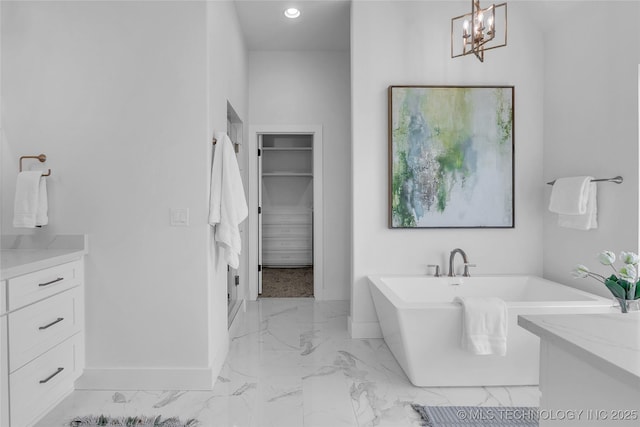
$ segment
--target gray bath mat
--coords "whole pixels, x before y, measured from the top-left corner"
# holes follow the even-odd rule
[[[197,419],[191,419],[181,422],[177,417],[168,418],[163,420],[161,416],[149,417],[120,417],[114,418],[102,415],[98,416],[94,416],[76,417],[68,424],[72,427],[96,427],[100,426],[113,427],[195,427],[199,425]]]
[[[486,407],[464,406],[424,406],[416,404],[412,404],[413,409],[419,413],[423,421],[422,426],[433,427],[538,427],[538,410],[534,407]]]

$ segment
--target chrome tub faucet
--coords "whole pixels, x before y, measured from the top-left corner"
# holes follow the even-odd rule
[[[463,277],[470,277],[469,267],[473,267],[476,265],[468,263],[468,258],[465,252],[461,248],[457,248],[450,252],[449,264],[449,268],[448,277],[454,277],[456,276],[454,268],[454,263],[455,255],[459,253],[463,257],[464,267]]]

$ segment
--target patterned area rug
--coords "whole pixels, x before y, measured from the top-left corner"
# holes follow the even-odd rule
[[[261,297],[313,297],[313,267],[293,268],[267,268],[263,268],[262,291]]]
[[[412,404],[413,409],[421,416],[423,422],[422,426],[436,427],[538,427],[538,408],[534,407],[487,407],[465,406],[425,406]]]
[[[149,417],[140,416],[112,418],[104,415],[95,416],[75,417],[68,425],[72,427],[96,427],[100,426],[115,427],[196,427],[200,425],[196,419],[190,419],[183,422],[176,418],[168,418],[163,420],[161,416]]]

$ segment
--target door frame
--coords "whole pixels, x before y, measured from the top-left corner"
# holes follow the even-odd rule
[[[258,202],[258,187],[260,180],[258,174],[258,135],[267,135],[271,134],[284,135],[289,134],[312,135],[313,140],[313,240],[314,290],[314,299],[323,300],[324,287],[323,276],[324,269],[323,222],[324,215],[323,200],[323,146],[322,125],[250,125],[249,130],[249,137],[247,142],[248,158],[249,216],[248,221],[249,241],[248,250],[249,259],[248,263],[249,271],[248,279],[249,283],[249,300],[256,300],[258,296]]]

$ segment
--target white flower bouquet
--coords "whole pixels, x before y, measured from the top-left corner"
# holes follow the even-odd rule
[[[620,303],[621,311],[625,314],[628,310],[629,302],[640,299],[640,287],[638,283],[640,279],[640,272],[638,266],[640,262],[640,257],[636,254],[632,252],[621,252],[619,258],[623,265],[617,270],[614,264],[616,261],[616,255],[611,251],[605,250],[598,255],[598,260],[602,265],[609,266],[613,269],[614,273],[608,277],[592,272],[584,265],[578,264],[572,273],[574,278],[583,278],[590,277],[597,280],[605,285],[613,295]]]

